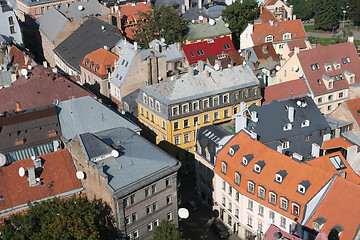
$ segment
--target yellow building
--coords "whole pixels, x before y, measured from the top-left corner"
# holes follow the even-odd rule
[[[156,139],[158,143],[165,145],[163,141],[170,143],[165,148],[170,154],[181,160],[185,170],[192,170],[192,163],[196,134],[196,130],[204,126],[215,124],[231,120],[231,116],[239,111],[240,102],[247,102],[249,105],[254,103],[260,106],[261,96],[259,90],[259,81],[248,66],[238,66],[218,71],[200,62],[195,70],[189,67],[189,72],[179,79],[144,87],[140,88],[139,94],[137,99],[138,113],[138,120],[145,125],[157,135]]]

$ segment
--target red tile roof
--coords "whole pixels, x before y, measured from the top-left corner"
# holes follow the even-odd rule
[[[347,80],[334,81],[333,88],[328,90],[322,79],[322,76],[325,75],[329,77],[334,76],[342,74],[345,79],[344,71],[346,70],[351,72],[355,74],[355,80],[353,84],[360,83],[360,59],[355,48],[354,44],[348,42],[342,43],[326,46],[319,45],[315,48],[299,52],[298,56],[299,60],[309,84],[311,89],[315,96],[348,88],[349,84]],[[327,63],[332,65],[332,71],[326,72],[324,65]],[[321,69],[312,71],[311,65],[317,63]],[[341,66],[339,70],[334,69],[333,62],[338,62]],[[348,58],[349,56],[351,63],[343,64],[342,59]],[[321,85],[318,84],[318,79],[320,79]]]
[[[310,91],[307,86],[304,79],[296,79],[298,80],[294,80],[266,87],[264,91],[264,100],[263,104],[266,104],[271,102],[274,100],[278,100],[278,101],[291,99],[292,98],[296,98],[306,96],[310,93]]]
[[[287,42],[288,45],[290,50],[293,51],[295,47],[299,47],[299,49],[306,49],[307,47],[307,46],[304,39],[298,39],[300,40],[296,40]]]
[[[346,103],[349,109],[352,114],[355,121],[357,122],[358,126],[360,126],[360,98],[356,98],[356,99],[347,100]],[[359,76],[358,78],[360,78],[360,77],[358,74],[357,76]],[[359,80],[356,82],[360,82]]]
[[[20,167],[23,167],[26,172],[28,166],[34,166],[33,160],[30,158],[11,163],[10,165],[0,168],[0,194],[3,195],[4,199],[0,201],[0,210],[4,210],[13,207],[25,204],[30,201],[38,200],[50,197],[77,189],[81,189],[83,187],[81,181],[76,176],[76,170],[72,159],[67,149],[62,150],[39,156],[43,159],[43,166],[44,168],[40,176],[44,184],[30,187],[26,176],[20,177],[18,173]]]
[[[268,35],[272,35],[273,37],[273,42],[277,42],[284,41],[283,38],[283,34],[287,33],[291,33],[291,40],[285,40],[287,41],[291,41],[297,39],[306,39],[307,37],[301,21],[300,19],[295,19],[297,20],[282,21],[274,22],[272,27],[269,22],[264,23],[260,24],[254,24],[253,27],[253,31],[252,38],[255,45],[262,44],[260,43],[265,43],[265,39]]]
[[[278,0],[267,0],[264,4],[264,6],[274,5]]]
[[[88,54],[84,57],[84,59],[79,62],[79,65],[89,70],[95,74],[103,78],[107,78],[108,77],[107,68],[111,67],[113,70],[115,61],[118,61],[119,57],[111,52],[104,49],[105,48],[100,48]],[[94,69],[89,67],[90,63],[94,68],[98,68],[97,69],[96,73]],[[87,64],[89,65],[85,65],[85,62],[89,63]]]
[[[277,20],[273,14],[266,8],[263,8],[262,13],[260,15],[258,19],[261,19],[262,21],[262,23],[270,22],[268,21],[271,20],[275,22],[276,20],[277,22]]]
[[[333,173],[317,168],[315,168],[303,162],[299,163],[289,157],[278,152],[253,139],[244,132],[242,130],[232,138],[218,153],[216,164],[214,169],[215,173],[225,180],[241,193],[282,214],[292,219],[298,218],[300,223],[303,216],[305,204],[335,175]],[[298,184],[307,180],[312,184],[308,188],[305,194],[297,193]],[[276,173],[282,170],[286,170],[287,174],[282,183],[280,184],[274,181]],[[287,212],[279,208],[280,197],[286,197],[289,201]],[[263,200],[257,197],[257,190],[260,185],[266,188],[266,198]],[[270,191],[276,193],[278,197],[276,206],[269,203],[268,197]],[[265,165],[259,174],[254,172],[254,164],[259,161],[264,161]],[[291,213],[291,205],[293,202],[300,205],[300,209],[299,216],[296,216]],[[247,180],[253,181],[256,185],[254,195],[247,191]],[[252,153],[253,158],[246,167],[242,163],[242,157]],[[241,175],[241,179],[240,186],[234,185],[235,171],[238,171]],[[240,147],[232,157],[228,154],[230,146],[238,145]],[[227,172],[225,176],[221,171],[222,165],[222,161],[227,162]]]
[[[295,240],[302,240],[302,239],[295,236],[285,231],[273,224],[272,223],[266,232],[265,235],[262,239],[263,240],[276,240],[276,238],[274,236],[275,233],[281,233],[281,236],[285,238],[282,239]]]
[[[326,221],[320,230],[328,235],[331,230],[336,224],[341,225],[344,229],[341,234],[340,237],[341,240],[354,239],[356,233],[359,227],[360,223],[360,206],[359,202],[360,196],[360,186],[350,182],[338,176],[337,178],[316,211],[307,224],[308,228],[313,228],[313,222],[316,218],[320,216],[326,219]]]
[[[342,148],[347,149],[349,147],[355,145],[353,144],[341,137],[337,137],[323,142],[322,150],[323,149],[325,150],[337,148]]]
[[[183,50],[189,63],[189,64],[193,64],[199,61],[199,60],[206,61],[207,57],[210,56],[218,55],[224,53],[236,51],[234,46],[229,36],[225,37],[200,42],[184,45],[182,47]],[[228,44],[230,48],[226,49],[225,49],[224,45]],[[196,51],[200,51],[204,51],[202,55],[198,55],[200,54]],[[190,54],[193,53],[193,56]]]
[[[17,76],[19,76],[19,71],[22,69],[28,69],[28,66],[34,61],[30,57],[19,49],[16,45],[12,45],[9,55],[11,60],[12,66],[18,64],[16,75]]]
[[[19,77],[19,79],[15,81],[11,87],[0,89],[0,113],[7,111],[16,110],[16,103],[19,102],[22,110],[30,109],[52,104],[56,98],[60,101],[86,96],[90,96],[94,97],[95,95],[84,89],[80,86],[64,77],[60,74],[53,74],[51,68],[46,69],[41,65],[36,65],[29,75],[27,80],[24,76]]]

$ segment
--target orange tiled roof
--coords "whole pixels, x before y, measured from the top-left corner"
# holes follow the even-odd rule
[[[315,167],[323,169],[323,170],[331,172],[335,174],[339,174],[340,171],[345,171],[346,173],[346,179],[356,184],[360,184],[360,177],[356,174],[348,163],[343,156],[340,151],[339,151],[321,156],[310,161],[308,161],[308,164]],[[334,157],[335,156],[339,156],[341,160],[344,164],[345,168],[337,170],[330,160],[330,157]]]
[[[263,8],[262,13],[260,15],[258,19],[261,19],[262,21],[262,23],[270,22],[268,21],[271,20],[275,22],[276,20],[277,22],[277,20],[273,14],[266,8]]]
[[[0,192],[4,199],[0,201],[0,210],[4,210],[13,207],[25,204],[30,201],[38,200],[54,196],[63,193],[82,188],[83,187],[81,181],[76,176],[76,170],[72,159],[67,149],[62,150],[39,156],[43,159],[43,166],[44,168],[40,176],[44,183],[44,185],[39,185],[30,187],[26,176],[20,177],[18,173],[20,167],[23,167],[26,172],[28,166],[34,166],[33,160],[30,158],[14,162],[7,166],[1,167],[0,182]]]
[[[360,221],[360,206],[359,202],[360,196],[360,186],[350,182],[338,176],[324,199],[319,206],[310,220],[307,224],[308,227],[313,228],[313,221],[320,216],[326,219],[326,221],[320,230],[328,235],[331,230],[336,224],[341,225],[344,229],[339,238],[344,240],[349,239],[353,239],[359,227]]]
[[[273,5],[279,0],[267,0],[264,4],[264,6],[268,6]]]
[[[146,2],[133,3],[122,5],[120,6],[120,10],[119,10],[122,17],[126,16],[127,21],[135,21],[139,20],[138,12],[145,12],[149,10],[151,10],[151,5],[150,1],[148,1]]]
[[[293,160],[288,156],[282,154],[266,146],[260,142],[251,138],[245,132],[241,131],[228,142],[218,154],[216,164],[214,170],[217,174],[229,183],[240,192],[248,197],[252,198],[264,205],[292,219],[298,218],[300,222],[304,212],[304,206],[335,174],[318,168],[315,168],[305,163],[300,163]],[[312,184],[308,188],[305,194],[297,193],[298,184],[307,180]],[[274,181],[276,173],[282,170],[286,170],[287,174],[282,183],[280,184]],[[280,201],[280,197],[285,197],[289,200],[288,211],[281,210],[279,205]],[[265,201],[257,197],[257,186],[263,186],[266,190]],[[253,181],[256,185],[254,195],[247,192],[247,180]],[[254,164],[259,161],[264,161],[265,165],[259,174],[254,172]],[[276,206],[269,203],[269,191],[277,193],[277,201]],[[291,204],[296,203],[300,205],[300,211],[298,216],[291,214]],[[246,167],[242,163],[242,157],[252,153],[253,158]],[[234,184],[235,170],[241,174],[241,181],[239,186]],[[230,146],[238,145],[240,147],[232,157],[228,154]],[[222,161],[227,162],[227,171],[226,175],[221,173]]]
[[[360,98],[356,98],[356,99],[347,100],[346,103],[349,109],[352,114],[355,121],[357,122],[358,126],[360,126]],[[355,77],[358,78],[358,75]],[[357,66],[359,66],[358,64]]]
[[[107,68],[110,67],[114,68],[114,62],[118,60],[119,58],[118,56],[108,51],[103,48],[101,48],[92,52],[85,56],[83,60],[81,60],[79,64],[84,67],[88,69],[89,69],[89,63],[90,64],[97,68],[97,72],[94,71],[94,69],[90,69],[93,72],[98,74],[99,75],[103,76],[107,76]],[[86,66],[85,62],[89,62]]]
[[[307,36],[304,29],[300,19],[295,19],[297,20],[282,21],[274,22],[272,27],[269,22],[264,23],[260,24],[254,24],[253,27],[253,31],[252,38],[255,45],[263,43],[265,43],[265,39],[268,35],[272,35],[273,37],[273,42],[276,42],[283,41],[283,34],[287,33],[291,33],[291,40],[298,39],[305,39],[308,37]]]
[[[327,150],[327,149],[342,148],[347,149],[349,147],[355,145],[353,144],[341,137],[337,137],[323,142],[322,149]]]

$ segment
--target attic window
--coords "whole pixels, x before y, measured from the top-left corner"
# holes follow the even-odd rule
[[[222,167],[221,172],[225,175],[226,175],[227,169],[227,163],[223,161],[222,163]]]
[[[334,156],[329,158],[332,163],[336,169],[336,170],[340,170],[346,168],[346,167],[340,157],[337,155],[338,156]]]
[[[224,44],[223,46],[225,50],[227,50],[231,48],[229,44]]]
[[[297,191],[302,194],[305,194],[306,189],[305,188],[303,185],[299,184],[298,187]]]
[[[229,155],[232,156],[234,155],[239,148],[239,145],[234,145],[230,147],[229,150]]]
[[[195,56],[194,52],[191,51],[190,53],[191,57],[195,57]]]
[[[263,161],[258,161],[258,162],[254,164],[254,170],[252,170],[256,173],[260,173],[265,165],[265,162]]]
[[[197,53],[199,56],[204,55],[204,51],[202,50],[197,50]]]
[[[268,35],[267,37],[266,35],[265,42],[272,42],[273,40],[273,36],[272,35]]]
[[[292,130],[292,125],[290,123],[286,124],[283,128],[283,132],[284,131]]]
[[[274,181],[278,183],[282,183],[284,179],[287,175],[287,174],[286,170],[280,170],[280,171],[276,173]]]
[[[261,171],[261,167],[259,165],[255,164],[254,165],[254,171],[258,173],[262,172]]]
[[[296,216],[299,216],[300,212],[300,206],[297,204],[296,203],[292,203],[291,213]]]
[[[243,162],[243,165],[247,166],[248,162],[249,161],[245,158],[247,157],[243,157],[242,164]]]
[[[336,62],[333,63],[335,70],[339,70],[341,68],[340,63]]]
[[[350,59],[351,58],[347,57],[346,58],[347,63],[351,63]]]
[[[308,120],[306,120],[301,123],[301,127],[308,127],[310,125],[310,121]]]
[[[287,149],[291,146],[288,145],[290,145],[289,141],[286,141],[282,142],[282,143],[281,147],[282,145],[282,149]]]
[[[283,180],[282,176],[278,174],[276,174],[276,179],[275,177],[276,182],[281,183]]]
[[[283,40],[286,40],[291,39],[291,33],[285,33],[283,36]]]
[[[235,178],[234,183],[239,186],[240,185],[241,177],[240,173],[236,172],[235,173]]]
[[[327,220],[327,219],[321,216],[319,216],[314,220],[313,221],[313,226],[314,230],[318,231],[319,233],[324,224]]]
[[[332,71],[332,68],[330,64],[326,63],[325,66],[326,72],[328,72]]]

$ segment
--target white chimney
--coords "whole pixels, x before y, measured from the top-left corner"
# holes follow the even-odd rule
[[[258,122],[257,113],[256,111],[252,111],[251,114],[251,120],[254,122]]]
[[[302,161],[303,160],[303,156],[301,154],[297,153],[293,153],[292,157],[300,161]]]
[[[295,111],[294,107],[288,107],[288,118],[290,122],[293,122],[294,120],[294,111],[295,113],[294,109]]]
[[[252,131],[250,133],[251,138],[257,140],[257,133],[256,133]]]
[[[235,132],[237,133],[239,132],[247,127],[247,118],[245,116],[241,115],[236,115],[235,118]]]
[[[189,10],[190,6],[190,0],[186,0],[184,1],[185,3],[185,9],[186,11]]]
[[[28,176],[29,186],[33,186],[36,185],[35,169],[33,166],[28,166],[30,167],[27,167]]]
[[[320,156],[320,146],[315,143],[312,144],[311,155],[316,158]]]
[[[199,9],[202,9],[202,0],[198,0],[198,5]]]
[[[43,65],[45,69],[46,68],[48,67],[47,61],[43,61]]]
[[[323,141],[326,141],[331,139],[331,134],[329,133],[325,134],[323,137]]]
[[[269,20],[269,23],[272,28],[274,23],[272,20]]]
[[[278,147],[277,145],[277,152],[278,152],[282,153],[282,149],[283,151],[282,146],[283,145],[279,145]]]
[[[137,42],[134,42],[134,50],[137,51],[138,47],[138,46]]]

